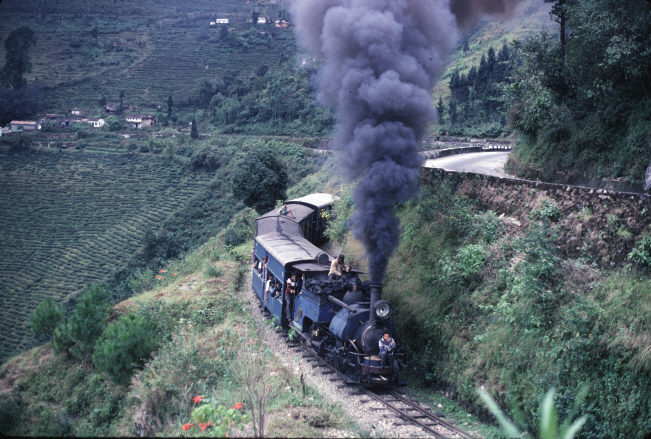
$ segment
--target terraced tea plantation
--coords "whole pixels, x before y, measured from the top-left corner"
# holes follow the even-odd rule
[[[98,153],[29,151],[10,153],[3,149],[0,153],[0,247],[2,254],[0,261],[0,363],[12,354],[34,343],[29,324],[29,317],[35,307],[48,296],[62,302],[90,285],[104,281],[115,269],[122,267],[141,246],[146,230],[154,230],[191,196],[206,187],[211,175],[206,173],[192,173],[174,161],[150,155],[134,156]]]
[[[253,74],[262,66],[271,67],[295,53],[294,37],[291,29],[277,29],[271,24],[254,26],[250,21],[253,10],[273,19],[279,18],[279,7],[271,2],[248,2],[233,0],[180,2],[176,0],[122,2],[86,1],[81,12],[78,2],[60,0],[49,4],[41,14],[35,13],[43,7],[30,2],[0,2],[0,15],[7,18],[6,23],[0,23],[0,38],[3,42],[14,28],[25,25],[33,29],[36,35],[36,44],[31,51],[32,71],[25,76],[28,83],[42,86],[39,102],[41,112],[62,113],[79,106],[91,116],[98,116],[101,110],[98,102],[103,96],[109,101],[118,102],[120,92],[124,92],[125,104],[135,106],[134,111],[152,111],[165,104],[171,94],[177,104],[187,101],[201,79],[213,80],[218,74],[222,77]],[[231,24],[222,26],[208,25],[217,18],[228,18]],[[0,61],[5,59],[5,44],[0,44]]]

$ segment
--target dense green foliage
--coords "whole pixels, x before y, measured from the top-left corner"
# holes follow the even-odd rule
[[[508,46],[505,42],[497,54],[491,46],[481,58],[479,66],[472,66],[466,75],[455,70],[450,79],[450,89],[451,95],[449,104],[446,110],[441,100],[437,107],[441,125],[441,130],[453,134],[468,134],[484,137],[497,137],[506,133],[506,123],[504,89],[511,81],[513,60]]]
[[[625,177],[633,181],[640,182],[651,157],[651,109],[648,86],[651,82],[651,52],[648,47],[651,6],[648,2],[631,2],[624,0],[566,0],[560,7],[570,32],[562,46],[560,40],[546,33],[518,44],[518,56],[523,60],[515,75],[515,81],[509,92],[511,106],[510,113],[513,126],[521,136],[513,169],[525,176],[535,171],[531,167],[548,177],[555,177],[554,172],[564,171],[595,176]]]
[[[39,338],[52,336],[55,328],[59,322],[63,320],[65,315],[65,311],[61,305],[53,301],[52,297],[48,297],[40,304],[36,308],[30,317],[31,328],[35,336]]]
[[[0,87],[0,126],[4,126],[12,120],[16,120],[27,119],[38,111],[38,103],[39,91],[33,87],[24,87],[16,90],[2,87]]]
[[[107,320],[113,304],[110,291],[104,287],[95,285],[91,287],[80,296],[73,313],[68,319],[62,321],[56,326],[53,337],[53,346],[55,351],[69,353],[80,359],[91,356],[97,339],[103,332],[107,324]]]
[[[243,201],[247,206],[252,207],[260,214],[269,211],[276,205],[278,200],[284,200],[286,196],[286,191],[288,180],[287,170],[281,161],[277,159],[272,150],[266,148],[249,151],[238,163],[232,177],[232,189],[234,196]]]
[[[255,222],[258,216],[257,212],[254,209],[246,208],[236,214],[231,222],[224,230],[224,243],[229,246],[236,246],[253,239],[255,228]]]
[[[126,384],[129,380],[134,370],[140,367],[148,360],[150,355],[159,346],[158,330],[147,313],[138,315],[128,314],[111,323],[98,338],[94,348],[93,357],[93,362],[98,369],[108,374],[115,383]]]
[[[22,88],[26,83],[24,76],[27,73],[31,72],[32,66],[30,58],[30,49],[36,42],[36,38],[33,30],[25,25],[10,32],[4,43],[5,47],[5,64],[0,73],[0,83],[11,88],[16,89]]]
[[[651,235],[644,235],[637,244],[635,248],[628,254],[628,259],[632,261],[642,267],[647,268],[651,268]]]
[[[205,80],[200,81],[193,93],[191,103],[206,111],[205,117],[226,132],[243,132],[273,134],[286,134],[321,135],[326,134],[332,129],[334,122],[332,115],[326,110],[314,104],[314,96],[309,83],[309,75],[314,72],[306,69],[295,69],[293,62],[285,62],[271,68],[262,68],[247,77],[243,76],[218,76],[213,81]]]
[[[566,418],[583,384],[589,384],[590,391],[576,413],[588,415],[582,438],[642,438],[651,427],[648,421],[651,408],[647,395],[651,389],[649,356],[643,341],[648,334],[650,279],[642,273],[625,269],[601,273],[577,261],[562,261],[556,246],[554,219],[558,218],[552,204],[545,205],[532,217],[537,218],[520,234],[506,234],[502,223],[494,213],[485,211],[466,198],[457,198],[452,182],[441,181],[424,190],[418,200],[407,203],[401,214],[403,228],[402,243],[387,273],[385,295],[396,304],[398,332],[427,379],[441,386],[452,385],[463,400],[476,402],[476,386],[482,385],[522,412],[521,427],[531,432],[537,430],[538,408],[546,391],[553,387],[559,390],[556,400],[561,418]],[[411,267],[408,274],[402,270],[405,266]]]

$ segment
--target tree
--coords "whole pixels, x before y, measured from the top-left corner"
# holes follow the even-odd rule
[[[52,335],[56,326],[64,319],[65,313],[62,307],[51,298],[48,298],[35,309],[30,318],[30,321],[33,333],[38,337],[48,337]]]
[[[249,151],[235,168],[232,179],[233,195],[244,202],[247,206],[252,207],[260,214],[270,210],[276,205],[276,201],[285,198],[285,193],[288,182],[287,172],[284,166],[274,155],[269,148]]]
[[[29,117],[38,111],[38,90],[34,87],[25,87],[20,89],[0,88],[0,126],[3,126],[14,119],[20,119]]]
[[[90,288],[81,295],[73,314],[67,321],[63,321],[58,324],[54,331],[53,344],[56,352],[66,351],[80,358],[90,354],[94,347],[96,339],[100,336],[106,326],[106,321],[112,308],[110,291],[104,287],[96,285]]]
[[[93,361],[97,368],[108,374],[115,383],[122,384],[127,384],[134,370],[142,366],[149,356],[159,345],[157,334],[157,329],[148,315],[138,315],[131,314],[121,317],[106,328],[96,342],[93,355]]]
[[[553,3],[551,11],[551,15],[556,17],[555,20],[560,26],[559,38],[560,46],[560,57],[564,62],[565,56],[566,32],[566,0],[543,0],[547,3]]]
[[[194,117],[193,116],[191,123],[191,130],[190,134],[191,138],[195,139],[198,138],[198,133],[196,121]]]
[[[122,113],[124,109],[123,102],[124,96],[125,98],[125,94],[124,90],[121,90],[119,94],[120,104],[120,113]]]
[[[5,58],[5,66],[0,72],[0,78],[2,83],[9,87],[16,89],[24,87],[26,83],[23,77],[25,73],[31,72],[32,66],[30,59],[29,49],[36,43],[36,38],[32,29],[26,26],[23,26],[14,30],[10,33],[5,41],[5,47],[6,51]]]
[[[436,108],[438,113],[439,118],[439,122],[441,125],[444,121],[444,112],[445,108],[441,97],[439,97],[439,100]]]
[[[173,105],[174,104],[172,95],[169,95],[167,101],[167,115],[168,119],[171,118],[172,111]]]

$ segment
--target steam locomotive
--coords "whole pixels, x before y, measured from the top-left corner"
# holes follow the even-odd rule
[[[390,365],[383,365],[378,354],[380,339],[386,331],[395,339],[396,333],[392,318],[392,306],[386,301],[381,299],[381,285],[360,281],[360,271],[352,269],[337,280],[329,280],[328,273],[333,258],[317,246],[324,244],[327,212],[331,209],[334,198],[331,194],[316,193],[287,202],[287,211],[273,210],[257,218],[256,223],[253,256],[252,287],[260,302],[261,307],[272,315],[284,329],[296,331],[307,345],[317,351],[319,355],[345,375],[347,384],[367,386],[397,384],[397,378]],[[295,276],[295,293],[293,301],[284,293],[291,276]],[[403,356],[400,351],[396,350],[397,361],[401,364]]]

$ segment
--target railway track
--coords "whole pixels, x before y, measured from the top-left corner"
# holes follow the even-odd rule
[[[393,414],[396,426],[409,425],[416,426],[429,436],[436,438],[454,439],[477,439],[481,436],[470,434],[444,419],[442,415],[436,413],[409,397],[394,390],[376,391],[359,386],[352,386],[346,383],[347,377],[323,359],[311,346],[307,345],[307,340],[303,338],[303,343],[296,345],[289,344],[289,348],[299,353],[315,368],[325,375],[330,375],[329,380],[342,382],[338,387],[347,388],[351,393],[356,392],[360,395],[367,397],[360,401],[364,404],[376,402],[381,407],[372,407],[371,410],[388,412]]]

